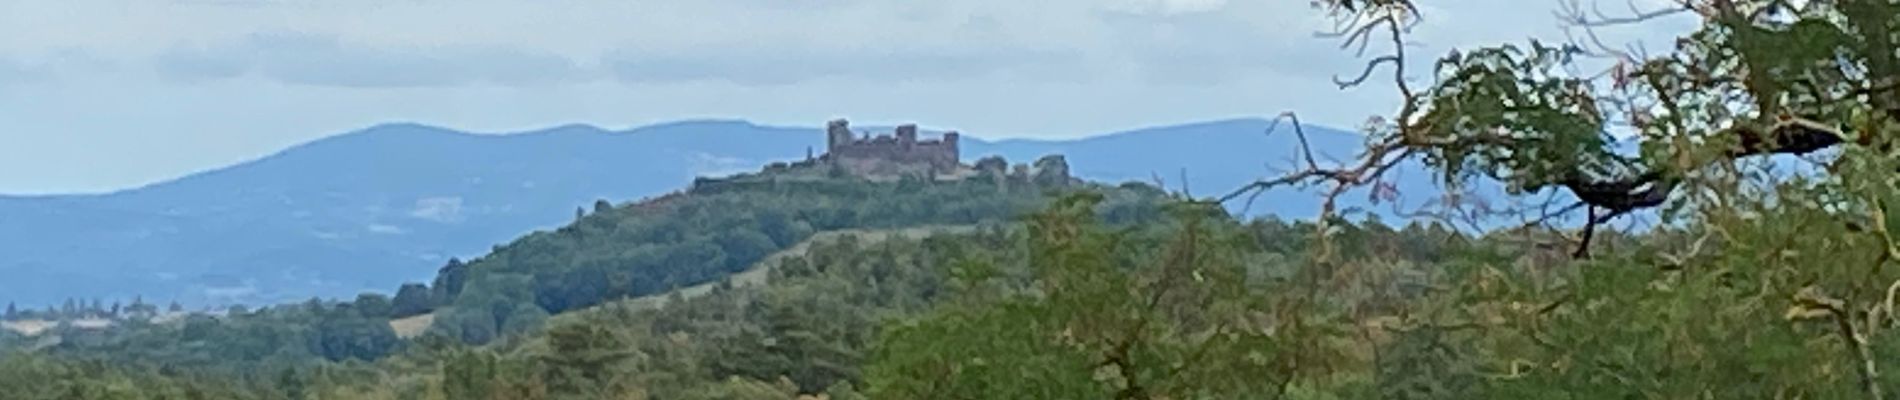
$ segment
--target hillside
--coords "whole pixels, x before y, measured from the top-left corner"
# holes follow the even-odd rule
[[[682,191],[617,206],[602,204],[557,229],[533,232],[465,262],[453,259],[432,278],[400,287],[395,296],[363,295],[348,301],[311,301],[164,321],[136,319],[109,329],[56,329],[47,332],[64,340],[53,354],[105,357],[241,370],[256,363],[381,358],[408,346],[403,339],[429,334],[459,342],[483,344],[534,333],[552,316],[610,302],[659,296],[685,288],[707,288],[736,278],[758,280],[765,271],[753,269],[774,254],[795,248],[815,237],[837,237],[851,232],[912,231],[922,227],[1009,223],[1046,205],[1051,195],[1078,189],[1107,193],[1117,200],[1110,212],[1123,220],[1157,216],[1164,193],[1138,186],[1114,187],[1037,175],[987,173],[962,180],[904,179],[886,182],[847,177],[809,179],[823,167],[807,165],[717,180],[703,180]]]
[[[1210,281],[1244,299],[1303,292],[1279,276],[1297,264],[1313,225],[1264,221],[1242,225],[1217,213],[1193,213],[1140,185],[1088,187],[1089,192],[1052,199],[1020,181],[999,188],[992,180],[941,183],[860,181],[804,188],[745,186],[602,210],[561,229],[533,234],[464,265],[470,284],[429,318],[467,327],[471,319],[498,318],[509,330],[476,346],[430,334],[399,341],[387,322],[388,299],[361,298],[353,302],[292,304],[220,318],[199,317],[179,323],[132,327],[102,337],[67,331],[71,339],[46,349],[0,357],[0,382],[47,392],[65,387],[31,379],[104,366],[74,384],[132,380],[142,387],[213,394],[204,398],[480,398],[541,399],[588,398],[781,399],[797,398],[917,398],[887,393],[906,387],[891,373],[929,375],[936,367],[913,369],[914,362],[955,363],[961,347],[989,352],[1005,372],[1024,364],[1017,357],[1074,361],[1087,356],[1021,344],[1029,337],[1057,338],[1039,318],[1062,317],[1024,306],[1051,291],[1079,287],[1101,289],[1083,305],[1120,314],[1123,297],[1196,303]],[[895,211],[914,197],[938,197],[970,204],[1036,199],[1022,207],[977,214],[921,210],[866,219],[809,234],[735,270],[722,260],[739,248],[725,248],[694,268],[726,275],[644,294],[634,290],[593,305],[553,309],[498,293],[540,286],[541,278],[571,274],[590,265],[618,265],[622,273],[648,270],[615,250],[690,247],[691,240],[629,240],[649,229],[599,230],[592,228],[750,219],[821,199],[870,193],[855,204],[817,203],[810,210]],[[1116,232],[1114,246],[1075,254],[1118,266],[1071,275],[1045,265],[1054,239],[1045,239],[1053,213],[1076,198],[1093,199],[1086,208],[1105,232]],[[1439,229],[1394,228],[1342,225],[1339,238],[1355,256],[1431,262],[1463,242]],[[1171,259],[1179,230],[1193,227],[1189,216],[1214,217],[1208,244],[1227,250],[1187,275],[1153,271],[1155,260]],[[1006,322],[1035,336],[999,336],[973,332],[918,339],[919,328],[938,329],[932,321],[985,315],[987,309],[1033,313]],[[677,233],[710,237],[771,231],[762,226],[710,224]],[[1142,291],[1171,282],[1189,296],[1152,296]],[[565,281],[561,295],[589,294],[586,282]],[[718,215],[693,212],[691,203],[722,206]],[[1210,352],[1210,359],[1244,358],[1247,351]],[[1402,271],[1427,271],[1438,266],[1394,264]],[[180,374],[144,372],[140,367],[161,365]],[[1189,303],[1166,310],[1226,309]],[[573,263],[562,259],[618,259],[623,262]],[[437,328],[430,333],[465,336],[468,332]],[[929,348],[926,358],[903,356]],[[969,373],[986,376],[979,361]],[[1057,283],[1056,278],[1103,284]],[[792,200],[769,203],[761,195]],[[998,219],[1019,210],[1032,214]]]
[[[938,235],[966,234],[974,231],[975,226],[925,226],[877,230],[849,230],[824,232],[813,236],[795,245],[772,254],[743,271],[734,273],[723,279],[636,298],[625,300],[627,305],[639,309],[658,309],[664,307],[677,294],[679,299],[688,300],[704,296],[725,285],[736,288],[766,285],[774,271],[788,260],[808,257],[814,247],[832,244],[849,237],[861,245],[873,245],[890,239],[911,240],[920,240]]]
[[[558,230],[533,233],[461,266],[444,267],[430,287],[440,307],[432,330],[476,344],[535,328],[547,316],[623,298],[635,298],[723,280],[745,272],[774,253],[792,247],[821,232],[1009,222],[1045,205],[1050,194],[1079,189],[1077,181],[1024,174],[990,174],[952,181],[909,179],[885,182],[846,178],[812,180],[797,170],[769,172],[717,181],[701,181],[684,193],[621,207],[603,208]],[[1161,198],[1159,192],[1096,187],[1091,190],[1116,190],[1120,197],[1153,198],[1136,204],[1150,204]],[[822,165],[801,168],[825,169]]]
[[[940,235],[967,234],[975,231],[975,226],[925,226],[875,230],[847,230],[820,232],[794,245],[776,252],[745,269],[714,281],[678,288],[664,292],[615,301],[607,305],[615,307],[629,307],[636,310],[657,310],[675,302],[700,298],[724,287],[735,288],[749,288],[768,284],[775,271],[787,261],[807,258],[814,247],[833,245],[848,238],[858,245],[871,245],[894,239],[916,241]],[[399,338],[412,339],[423,336],[434,322],[435,314],[431,312],[391,320],[389,324]],[[587,313],[583,311],[551,317],[551,321],[580,318]],[[38,331],[21,331],[30,335]]]
[[[276,303],[318,297],[349,297],[363,291],[385,291],[401,282],[425,280],[452,257],[472,257],[530,230],[551,228],[572,219],[575,209],[601,199],[622,202],[661,194],[687,184],[695,177],[750,170],[771,161],[803,159],[807,148],[822,148],[823,136],[817,128],[769,127],[734,121],[690,121],[616,131],[576,125],[508,135],[482,135],[411,124],[382,125],[305,144],[253,161],[137,189],[102,195],[0,197],[0,245],[3,300],[44,306],[68,298],[126,299],[135,295],[192,305]],[[965,140],[965,162],[993,154],[1024,163],[1044,154],[1067,154],[1077,176],[1107,182],[1161,178],[1178,189],[1182,172],[1198,195],[1227,189],[1275,171],[1294,152],[1291,134],[1266,135],[1267,120],[1242,119],[1126,131],[1069,141]],[[1268,194],[1251,211],[1298,217],[1312,214],[1314,196],[1290,191]],[[1308,129],[1321,153],[1345,157],[1356,147],[1355,135],[1314,127]],[[1428,176],[1407,172],[1401,188],[1429,192]]]

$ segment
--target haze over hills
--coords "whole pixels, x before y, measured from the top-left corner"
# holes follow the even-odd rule
[[[307,143],[261,159],[145,187],[108,194],[0,198],[0,275],[0,300],[40,306],[68,298],[128,298],[138,294],[149,300],[178,300],[188,304],[269,303],[387,291],[405,281],[425,281],[451,257],[469,258],[530,231],[554,227],[573,219],[576,209],[602,199],[620,203],[682,189],[696,177],[755,170],[768,162],[804,159],[808,148],[822,153],[824,136],[818,127],[769,127],[738,121],[701,120],[663,124],[621,131],[576,125],[508,135],[482,135],[412,124],[387,124]],[[962,155],[966,163],[994,154],[1022,163],[1047,154],[1065,154],[1077,177],[1108,182],[1162,179],[1170,188],[1181,189],[1183,172],[1194,195],[1215,195],[1291,165],[1296,140],[1288,131],[1267,135],[1268,120],[1236,119],[1126,131],[1075,140],[982,140],[965,136]],[[1314,215],[1319,199],[1309,192],[1277,191],[1260,196],[1248,213],[1301,217]],[[1320,157],[1350,158],[1360,139],[1356,134],[1310,126],[1307,133]],[[1396,173],[1402,193],[1429,192],[1431,177],[1413,167]]]

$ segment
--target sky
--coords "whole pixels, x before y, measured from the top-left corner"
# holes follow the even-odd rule
[[[1071,138],[1159,125],[1296,112],[1309,122],[1348,128],[1397,107],[1386,84],[1343,91],[1331,83],[1334,75],[1356,73],[1363,59],[1314,34],[1331,25],[1304,0],[0,0],[0,194],[94,193],[130,188],[268,155],[289,146],[382,123],[413,122],[484,133],[508,133],[576,123],[619,129],[684,119],[731,118],[776,125],[815,126],[839,116],[867,123],[913,122],[987,138]],[[1532,39],[1563,41],[1552,0],[1444,0],[1426,2],[1425,22],[1413,32],[1413,54],[1438,56],[1449,49]],[[1677,23],[1630,28],[1616,37],[1665,45]],[[1415,71],[1428,71],[1429,57],[1417,57]],[[1606,0],[1611,11],[1627,8],[1621,0]]]

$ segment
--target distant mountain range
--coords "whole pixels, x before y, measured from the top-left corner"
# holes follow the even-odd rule
[[[402,282],[427,280],[450,257],[470,258],[530,231],[555,227],[574,218],[575,210],[601,199],[621,203],[685,188],[693,178],[756,170],[767,162],[803,159],[809,150],[822,153],[825,139],[819,127],[771,127],[739,121],[700,120],[613,131],[578,125],[507,135],[474,134],[415,124],[381,125],[300,145],[261,159],[145,187],[108,194],[0,197],[0,301],[42,306],[68,298],[175,300],[189,304],[270,303],[389,290]],[[967,162],[997,154],[1019,164],[1047,154],[1064,154],[1078,177],[1101,181],[1156,181],[1203,196],[1226,192],[1291,166],[1297,143],[1289,131],[1267,135],[1268,120],[1238,119],[1118,132],[1076,140],[983,140],[964,135],[962,157]],[[1320,200],[1315,193],[1284,190],[1261,195],[1248,213],[1300,218],[1315,215]],[[1321,158],[1349,159],[1360,148],[1361,136],[1309,125],[1307,132]],[[1429,174],[1410,166],[1394,173],[1402,193],[1435,193]],[[1361,194],[1350,205],[1366,203]]]

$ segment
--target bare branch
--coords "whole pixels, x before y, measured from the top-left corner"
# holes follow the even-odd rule
[[[1313,156],[1308,139],[1304,131],[1303,126],[1297,114],[1292,112],[1284,112],[1271,121],[1265,133],[1270,136],[1276,130],[1283,121],[1291,121],[1295,133],[1300,145],[1301,154],[1305,163],[1307,168],[1317,170],[1318,166]]]
[[[1589,213],[1591,216],[1584,227],[1578,248],[1573,252],[1572,257],[1579,259],[1586,259],[1590,258],[1589,251],[1596,227],[1631,211],[1630,209],[1614,210],[1609,210],[1609,212],[1601,215],[1596,215],[1597,210],[1597,206],[1590,206]]]
[[[1612,16],[1604,12],[1597,6],[1599,2],[1592,2],[1593,7],[1589,15],[1585,14],[1580,0],[1569,0],[1562,3],[1565,7],[1555,13],[1559,20],[1569,25],[1588,28],[1638,24],[1661,18],[1695,11],[1694,5],[1682,0],[1675,1],[1676,6],[1650,11],[1643,11],[1633,2],[1628,3],[1630,15]]]
[[[1361,73],[1352,79],[1344,79],[1337,75],[1334,78],[1334,83],[1342,89],[1360,85],[1370,78],[1374,71],[1381,65],[1387,63],[1396,63],[1400,61],[1399,57],[1392,55],[1378,57],[1366,63]]]
[[[1551,220],[1568,214],[1580,208],[1586,207],[1587,203],[1580,201],[1576,201],[1566,206],[1554,211],[1549,210],[1546,208],[1542,210],[1539,217],[1532,221],[1526,222],[1519,226],[1516,230],[1523,230],[1544,225]]]

